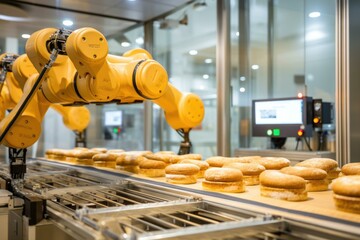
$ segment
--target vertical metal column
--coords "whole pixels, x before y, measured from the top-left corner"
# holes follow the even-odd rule
[[[336,119],[336,157],[338,162],[342,165],[348,163],[350,159],[350,130],[349,85],[349,4],[348,0],[337,0],[336,19],[336,86],[335,107]]]
[[[241,124],[241,123],[245,122],[249,123],[249,119],[251,119],[251,113],[250,109],[252,94],[252,87],[250,71],[250,66],[249,62],[250,58],[250,13],[249,0],[240,0],[238,4],[238,11],[239,37],[238,41],[239,47],[239,52],[238,56],[239,62],[239,73],[240,77],[245,77],[245,81],[242,82],[246,89],[246,93],[247,94],[243,93],[240,99],[247,107],[240,106],[240,131],[238,138],[239,138],[239,147],[244,148],[249,148],[250,146],[251,131],[250,124]]]
[[[268,98],[272,98],[274,93],[273,87],[274,83],[273,69],[274,65],[273,63],[274,57],[274,0],[268,0],[268,15],[267,42],[268,40],[267,44],[268,50],[267,48],[268,57],[267,55],[268,65],[267,63],[268,67],[267,69],[268,73]]]
[[[152,143],[153,135],[153,103],[150,101],[145,101],[144,104],[144,149],[147,150],[153,151],[153,141]],[[146,22],[144,25],[144,46],[146,50],[150,52],[150,54],[153,54],[153,23],[151,20],[150,22]]]
[[[217,154],[223,156],[230,156],[230,86],[230,72],[231,68],[230,57],[230,0],[217,0],[217,37],[216,60],[217,95]]]

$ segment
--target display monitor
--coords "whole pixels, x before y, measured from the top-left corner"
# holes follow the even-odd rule
[[[302,98],[293,98],[271,99],[253,100],[252,105],[252,135],[255,136],[282,137],[287,137],[312,136],[312,97],[304,97]]]
[[[106,111],[105,114],[105,118],[104,125],[107,126],[122,126],[122,111],[118,110],[116,111]]]

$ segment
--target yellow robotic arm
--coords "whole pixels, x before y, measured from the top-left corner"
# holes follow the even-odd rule
[[[40,91],[37,91],[33,98],[28,104],[28,108],[36,107],[29,112],[36,115],[36,121],[40,122],[50,103],[59,103],[65,105],[96,103],[126,103],[141,102],[145,100],[152,100],[164,109],[166,119],[170,126],[176,130],[188,134],[191,129],[201,123],[204,115],[204,107],[200,98],[194,94],[181,92],[168,82],[168,77],[165,69],[157,62],[151,59],[151,55],[143,49],[136,49],[128,52],[121,56],[109,55],[107,41],[101,33],[92,28],[82,28],[73,32],[48,28],[36,32],[32,34],[26,45],[26,51],[30,60],[37,70],[45,79],[42,84]],[[55,51],[60,54],[45,73],[44,68]],[[22,137],[18,135],[16,140],[22,142]],[[33,86],[36,81],[31,81],[28,86]],[[0,131],[6,124],[0,123]],[[21,105],[26,99],[22,98]],[[28,112],[27,108],[24,113]],[[39,136],[34,133],[35,137]]]

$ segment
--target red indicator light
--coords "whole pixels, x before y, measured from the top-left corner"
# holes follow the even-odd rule
[[[299,137],[300,137],[304,135],[304,130],[300,129],[299,129],[297,133]]]

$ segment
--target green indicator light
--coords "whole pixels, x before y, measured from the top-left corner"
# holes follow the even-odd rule
[[[117,134],[119,131],[119,129],[117,128],[113,128],[113,133]]]
[[[273,136],[280,136],[280,129],[279,129],[275,128],[277,129],[273,129]]]
[[[270,136],[272,135],[273,131],[270,129],[267,130],[267,135]]]

